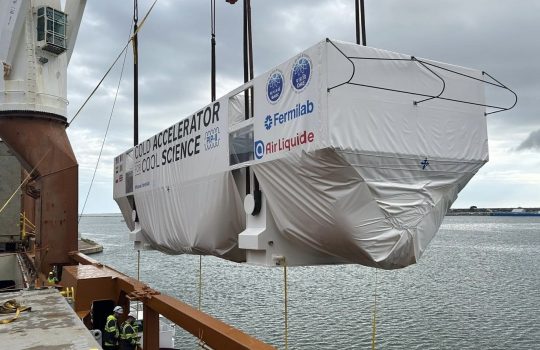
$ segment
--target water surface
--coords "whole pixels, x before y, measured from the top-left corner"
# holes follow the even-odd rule
[[[404,269],[391,271],[377,270],[357,265],[294,267],[288,269],[289,315],[289,349],[371,349],[372,317],[376,292],[377,349],[540,349],[540,217],[446,217],[440,230],[418,263]],[[202,303],[204,311],[262,340],[280,348],[284,348],[283,268],[266,268],[228,262],[214,257],[203,257],[203,276]],[[199,257],[186,255],[170,256],[154,251],[143,251],[141,255],[141,279],[154,288],[196,307],[198,302]],[[80,228],[83,237],[93,239],[104,246],[104,252],[91,256],[131,276],[136,276],[136,254],[128,240],[128,231],[120,216],[107,217],[82,217]],[[196,349],[195,339],[179,328],[176,335],[178,349]]]

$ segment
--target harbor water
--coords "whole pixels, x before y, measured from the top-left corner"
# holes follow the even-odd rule
[[[355,265],[292,267],[287,269],[288,289],[288,344],[290,349],[371,349],[373,312],[375,307],[377,349],[540,349],[540,217],[503,217],[455,216],[446,217],[441,228],[418,263],[400,270],[386,271]],[[284,349],[284,268],[253,267],[206,256],[202,258],[202,287],[199,291],[199,257],[188,255],[169,256],[155,251],[142,251],[141,256],[141,279],[153,288],[197,307],[201,290],[202,310],[278,348]],[[137,255],[128,239],[128,231],[120,216],[84,216],[79,224],[82,237],[91,239],[103,245],[104,251],[92,257],[136,278]],[[176,347],[180,349],[197,349],[197,339],[179,328],[176,332]]]

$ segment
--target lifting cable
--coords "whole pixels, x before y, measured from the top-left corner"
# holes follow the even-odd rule
[[[283,273],[284,295],[284,343],[285,341],[284,350],[288,350],[288,299],[287,266],[286,259],[284,256],[281,260],[281,263],[283,267]]]
[[[127,54],[127,50],[124,49],[124,57],[122,65],[119,79],[113,103],[107,125],[104,137],[101,146],[97,161],[94,170],[90,185],[87,192],[85,199],[78,221],[80,224],[80,221],[84,212],[93,184],[96,175],[100,160],[109,130],[117,99],[123,75]],[[131,24],[130,26],[130,34],[131,32]]]
[[[199,255],[199,266],[198,287],[198,310],[201,311],[202,303],[202,255]],[[203,339],[204,332],[202,328],[200,328],[199,331],[197,342],[197,347],[200,349],[209,349],[206,345]]]
[[[104,75],[93,90],[77,111],[66,127],[66,128],[70,126],[80,113],[87,103],[93,96],[97,90],[101,85],[110,72],[122,55],[126,50],[130,43],[134,38],[135,35],[140,31],[144,24],[147,18],[151,12],[158,0],[155,0],[144,17],[137,29],[130,37],[128,41],[122,49],[116,58],[108,69]]]
[[[137,280],[140,281],[140,249],[138,249],[137,252]],[[137,320],[139,316],[140,303],[140,300],[137,300],[136,306],[136,310]]]
[[[211,64],[211,98],[212,102],[216,100],[216,61],[215,54],[216,42],[215,37],[216,39],[215,31],[216,27],[215,22],[215,0],[210,1],[211,25]]]
[[[15,190],[12,194],[3,205],[0,209],[0,214],[4,210],[17,193],[25,184],[30,178],[39,165],[44,159],[47,156],[50,151],[50,148],[42,157],[28,174],[25,178]]]
[[[202,301],[202,255],[199,255],[199,271],[198,290],[198,310],[201,311]]]
[[[374,350],[376,349],[376,325],[377,305],[377,269],[375,268],[375,272],[374,293],[374,302],[372,310],[372,332],[371,345],[371,349]]]
[[[136,36],[134,34],[132,44],[133,52],[134,74],[134,95],[135,99],[134,108],[134,144],[138,143],[138,41]],[[133,0],[133,32],[136,34],[138,31],[138,0]],[[141,250],[137,248],[137,280],[140,281],[140,270],[141,266],[140,262],[141,254]],[[140,300],[137,300],[136,307],[136,314],[138,318],[140,306]],[[137,216],[134,221],[137,222]]]

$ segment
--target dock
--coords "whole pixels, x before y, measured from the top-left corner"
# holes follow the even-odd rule
[[[83,238],[78,239],[78,248],[79,252],[88,255],[99,253],[103,251],[103,246],[91,240]]]

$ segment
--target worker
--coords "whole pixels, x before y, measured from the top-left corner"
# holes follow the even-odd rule
[[[58,281],[58,280],[55,275],[53,271],[50,271],[48,275],[48,279],[47,280],[50,285],[53,285],[57,283]]]
[[[127,319],[122,326],[120,337],[120,350],[136,350],[138,343],[138,337],[136,328],[134,325],[135,318],[134,314],[130,313],[127,318]]]
[[[119,347],[119,334],[118,319],[124,312],[122,306],[115,306],[113,310],[113,314],[109,315],[107,318],[105,325],[103,338],[104,350],[117,350]]]

